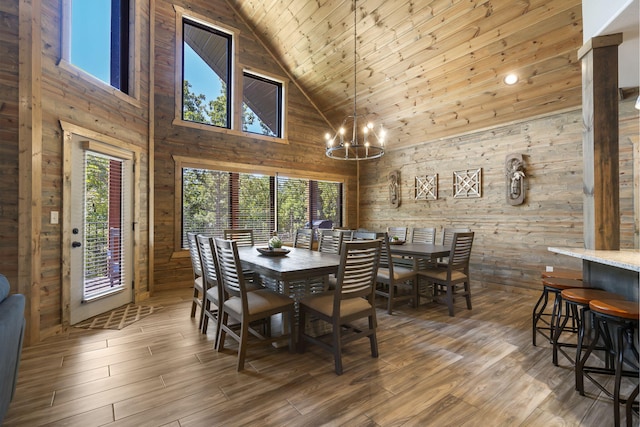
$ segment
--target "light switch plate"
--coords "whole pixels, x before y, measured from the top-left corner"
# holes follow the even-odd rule
[[[50,223],[53,224],[58,224],[59,222],[59,212],[57,211],[51,211],[50,214]]]

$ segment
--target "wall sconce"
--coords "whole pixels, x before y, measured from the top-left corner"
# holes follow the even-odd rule
[[[523,156],[520,154],[510,154],[506,156],[505,163],[506,189],[506,200],[511,205],[519,205],[524,202],[525,194],[525,179],[526,177],[524,169]]]

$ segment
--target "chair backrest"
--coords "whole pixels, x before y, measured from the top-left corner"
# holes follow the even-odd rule
[[[393,270],[394,266],[390,250],[389,241],[389,232],[379,232],[375,234],[377,239],[381,241],[381,250],[380,257],[379,266],[383,268],[387,268],[389,271],[389,277],[394,278]]]
[[[339,254],[340,252],[343,240],[343,233],[338,230],[332,230],[324,229],[326,230],[321,230],[320,235],[318,247],[318,251],[325,253]]]
[[[435,227],[428,227],[426,228],[414,228],[412,232],[412,236],[411,241],[413,243],[423,243],[434,244],[435,242],[436,231]]]
[[[351,240],[354,241],[370,240],[374,240],[378,238],[378,236],[376,232],[368,231],[353,231]]]
[[[339,229],[341,228],[336,229],[334,228],[335,231],[340,231],[342,234],[342,241],[350,241],[352,240],[354,231],[350,229]]]
[[[237,242],[237,246],[254,246],[254,237],[252,229],[224,229],[224,240],[233,240]]]
[[[204,235],[197,235],[197,242],[200,255],[204,281],[205,293],[206,290],[218,285],[218,278],[216,264],[216,258],[214,250],[214,242],[213,237]]]
[[[403,241],[407,241],[408,229],[407,227],[387,227],[387,232],[390,238],[396,237],[397,236],[399,240]]]
[[[335,289],[334,308],[334,313],[339,313],[340,305],[340,301],[346,299],[360,297],[366,297],[372,303],[381,248],[381,240],[367,240],[365,241],[350,241],[342,243],[340,264],[337,276],[337,281]]]
[[[189,249],[192,266],[194,277],[194,279],[203,275],[200,256],[198,246],[197,240],[196,233],[188,232],[187,235]]]
[[[453,240],[453,235],[456,233],[468,232],[472,231],[468,228],[445,228],[443,229],[442,240],[442,245],[446,246],[450,246]]]
[[[314,234],[312,229],[300,228],[302,229],[297,229],[294,238],[293,246],[296,248],[300,248],[307,249],[311,250],[313,243],[313,236]]]
[[[448,270],[462,270],[467,273],[474,235],[474,232],[461,232],[457,233],[454,233],[450,254],[448,260]]]
[[[245,281],[240,262],[237,249],[237,242],[233,240],[229,240],[218,238],[214,238],[214,246],[218,264],[218,277],[221,282],[223,290],[223,302],[231,296],[240,297],[243,305],[243,313],[247,313],[246,300],[245,296],[246,292]]]

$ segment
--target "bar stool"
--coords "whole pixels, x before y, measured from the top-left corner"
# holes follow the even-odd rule
[[[537,333],[539,333],[552,344],[554,335],[552,332],[556,322],[556,317],[561,299],[560,292],[565,289],[576,288],[587,288],[588,286],[584,284],[582,280],[564,277],[545,277],[545,275],[552,274],[544,271],[542,281],[543,287],[542,294],[533,309],[532,318],[532,340],[533,346],[536,346]],[[554,305],[551,313],[544,313],[548,302],[549,294],[554,295]],[[538,322],[542,322],[545,326],[538,326]],[[548,334],[544,331],[548,331]]]
[[[638,328],[640,317],[638,302],[607,299],[601,300],[591,300],[589,304],[594,324],[595,336],[576,365],[576,377],[578,381],[577,387],[580,394],[584,396],[584,377],[586,377],[607,395],[613,398],[614,404],[614,418],[615,426],[620,426],[620,418],[619,407],[620,403],[625,403],[626,419],[627,427],[632,425],[632,413],[634,401],[638,394],[638,386],[632,391],[627,399],[621,399],[620,394],[621,380],[622,376],[638,378],[639,372],[638,368],[639,362],[638,350],[634,343],[634,336]],[[609,354],[614,358],[614,368],[606,367],[585,366],[592,352],[597,346],[601,336]],[[613,394],[609,391],[593,377],[589,373],[615,375]],[[624,355],[631,352],[633,356],[633,361]],[[625,364],[631,369],[628,370],[623,369]],[[613,329],[615,336],[610,336]]]
[[[562,289],[561,296],[561,301],[564,302],[566,315],[562,318],[562,304],[560,305],[557,318],[556,333],[553,342],[553,364],[558,366],[558,352],[560,352],[575,366],[581,355],[585,330],[586,313],[589,309],[589,304],[591,300],[600,299],[625,300],[624,296],[599,289],[583,288]],[[576,321],[578,336],[575,344],[560,341],[561,334],[565,331],[565,327],[569,317],[569,312],[571,312],[571,317]],[[576,356],[572,359],[562,348],[567,347],[576,348]],[[578,381],[576,374],[576,390]],[[561,324],[560,318],[563,319]]]

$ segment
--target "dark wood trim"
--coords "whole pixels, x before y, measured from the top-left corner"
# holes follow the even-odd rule
[[[613,35],[593,38],[580,49],[579,54],[583,64],[582,90],[583,118],[583,149],[584,171],[583,183],[584,201],[584,248],[595,249],[620,250],[619,157],[618,86],[618,45],[622,40],[622,34]]]

